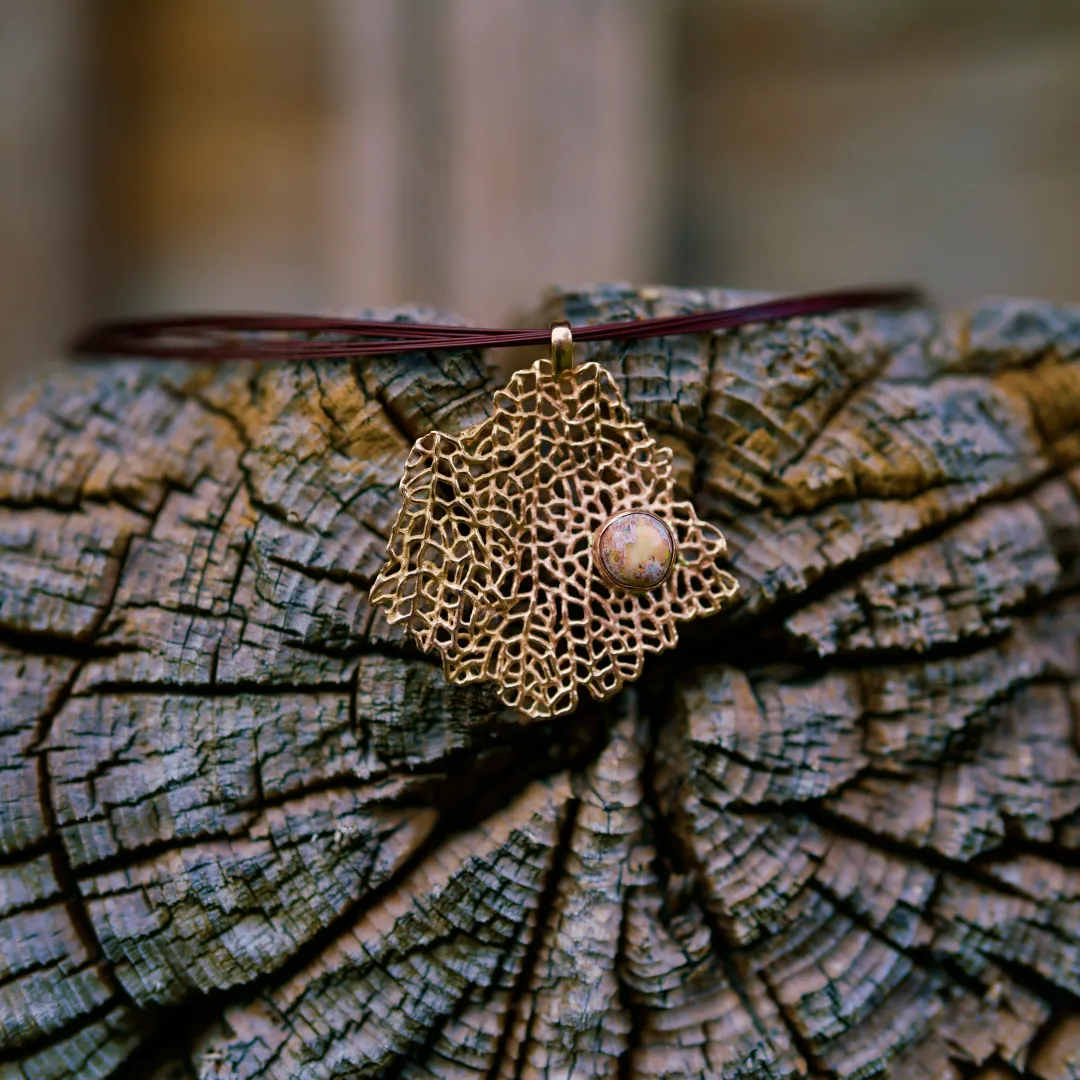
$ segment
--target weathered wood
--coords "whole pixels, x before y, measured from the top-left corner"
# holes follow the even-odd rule
[[[1080,310],[1001,302],[940,323],[930,313],[854,315],[588,352],[603,356],[636,412],[674,449],[682,485],[728,536],[742,599],[720,617],[687,626],[683,642],[617,698],[558,721],[525,723],[484,690],[455,688],[372,612],[366,592],[379,563],[410,441],[433,427],[456,431],[485,415],[492,381],[475,355],[414,356],[367,363],[212,369],[127,363],[69,372],[14,404],[0,432],[0,1080],[88,1077],[203,1078],[837,1077],[1080,1078]],[[611,288],[552,298],[573,321],[734,302],[736,294]]]

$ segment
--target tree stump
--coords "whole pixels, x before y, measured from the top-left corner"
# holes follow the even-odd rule
[[[433,658],[418,653],[368,605],[410,444],[433,427],[453,433],[485,415],[494,381],[478,355],[441,353],[364,361],[214,368],[127,362],[71,371],[13,403],[0,430],[0,1078],[576,1078],[1078,1078],[1080,1063],[1080,310],[1002,301],[959,315],[864,313],[578,351],[604,360],[635,412],[674,450],[681,486],[726,534],[741,596],[720,616],[685,626],[681,643],[616,698],[553,721],[529,722],[501,707],[489,688],[448,686]],[[550,308],[576,322],[734,304],[740,293],[614,288],[554,295]]]

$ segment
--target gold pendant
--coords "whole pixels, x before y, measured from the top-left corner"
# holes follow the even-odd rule
[[[601,701],[640,675],[645,655],[677,645],[677,622],[716,612],[738,590],[737,580],[718,566],[727,546],[717,528],[699,520],[691,504],[673,500],[672,451],[657,446],[642,423],[633,419],[612,377],[595,362],[574,367],[569,326],[563,322],[552,327],[552,356],[514,374],[505,388],[494,393],[494,414],[455,438],[435,431],[415,442],[401,481],[402,504],[392,528],[386,561],[371,590],[372,603],[386,605],[389,624],[402,624],[421,650],[440,652],[447,680],[461,684],[484,680],[496,683],[501,701],[531,717],[551,717],[574,710],[581,686]]]

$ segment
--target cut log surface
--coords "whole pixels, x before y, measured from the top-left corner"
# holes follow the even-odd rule
[[[380,566],[410,444],[433,428],[453,433],[485,417],[496,381],[479,356],[463,353],[257,367],[122,362],[70,370],[9,406],[0,437],[0,1080],[380,1077],[416,1080],[841,1078],[1077,1080],[1080,1059],[1080,309],[998,301],[959,315],[862,313],[683,338],[578,349],[609,367],[634,411],[674,453],[681,488],[726,535],[741,594],[722,615],[685,626],[681,643],[614,699],[534,723],[501,707],[488,686],[454,687],[369,605],[368,589]],[[550,310],[578,322],[736,304],[745,293],[608,287],[553,295]]]

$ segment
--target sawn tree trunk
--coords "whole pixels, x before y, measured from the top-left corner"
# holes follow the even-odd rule
[[[726,535],[741,595],[721,616],[684,626],[680,643],[619,696],[551,722],[530,722],[502,708],[487,687],[454,687],[369,605],[410,443],[433,428],[454,433],[484,417],[496,382],[476,354],[221,368],[129,362],[72,370],[13,403],[0,424],[0,1080],[253,1078],[571,1078],[1078,1078],[1080,1067],[1080,311],[1021,302],[990,304],[946,320],[927,312],[857,314],[586,350],[611,369],[632,407],[674,452],[682,488]],[[553,297],[573,323],[734,303],[732,293],[608,288]]]

